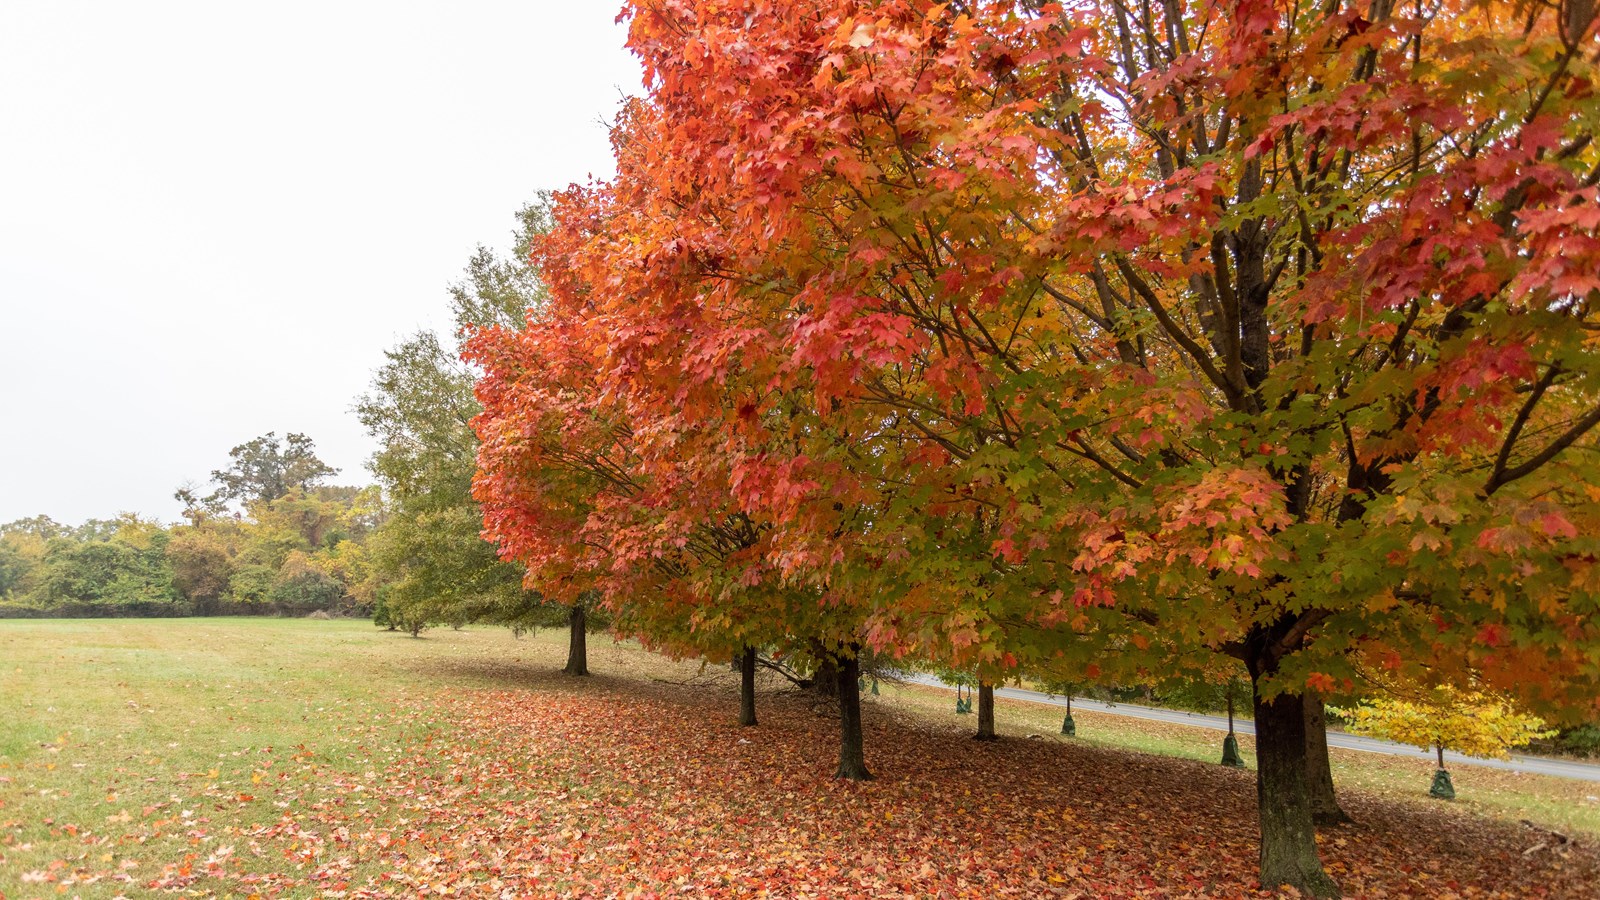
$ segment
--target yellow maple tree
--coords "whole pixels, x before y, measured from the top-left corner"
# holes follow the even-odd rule
[[[1443,751],[1450,750],[1477,757],[1507,759],[1511,748],[1526,745],[1532,740],[1554,734],[1540,718],[1520,712],[1506,700],[1485,693],[1442,687],[1427,691],[1418,691],[1412,700],[1397,696],[1380,697],[1363,701],[1355,707],[1335,710],[1345,720],[1347,732],[1394,741],[1436,751],[1440,770],[1444,768]]]

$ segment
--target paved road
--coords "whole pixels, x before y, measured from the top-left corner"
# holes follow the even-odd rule
[[[1514,754],[1512,760],[1480,759],[1446,751],[1445,758],[1447,765],[1468,765],[1600,782],[1600,765],[1580,763]],[[1228,728],[1224,717],[1124,704],[1110,704],[1084,699],[1074,699],[1071,704],[1076,709],[1224,731]],[[1371,738],[1329,731],[1328,746],[1373,753],[1432,760],[1433,751]],[[1013,699],[1060,707],[1068,705],[1065,698],[1031,690],[1000,687],[995,692],[997,698]],[[932,676],[906,673],[902,678],[911,683],[950,690],[955,689]],[[1240,734],[1254,734],[1253,721],[1237,720],[1234,728]]]

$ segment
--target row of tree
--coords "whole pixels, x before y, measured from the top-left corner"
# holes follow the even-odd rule
[[[1321,706],[1397,683],[1506,693],[1555,717],[1592,713],[1600,693],[1600,352],[1600,221],[1596,15],[1593,3],[1292,4],[1261,0],[1111,0],[1078,4],[820,0],[752,2],[631,4],[625,14],[649,84],[615,125],[616,178],[557,195],[548,229],[528,246],[544,285],[493,317],[465,316],[467,358],[476,366],[477,498],[485,530],[522,583],[575,610],[604,609],[616,630],[672,652],[758,665],[758,651],[796,661],[840,696],[840,776],[866,779],[857,679],[863,654],[977,672],[979,713],[992,708],[992,684],[1014,677],[1093,683],[1218,682],[1247,673],[1257,734],[1262,884],[1337,895],[1317,856],[1313,816],[1335,817]]]

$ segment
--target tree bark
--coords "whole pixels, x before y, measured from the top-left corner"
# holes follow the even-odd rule
[[[1320,696],[1308,690],[1303,696],[1303,705],[1306,731],[1308,788],[1313,820],[1317,826],[1334,826],[1351,822],[1351,818],[1338,804],[1331,772],[1327,739],[1325,706]]]
[[[1271,891],[1286,883],[1307,897],[1330,898],[1341,896],[1337,885],[1323,870],[1317,848],[1307,781],[1305,715],[1300,695],[1281,695],[1268,702],[1261,697],[1261,681],[1264,674],[1252,663],[1253,702],[1255,711],[1258,799],[1261,837],[1260,864],[1262,887]]]
[[[746,727],[757,725],[755,697],[755,678],[757,651],[755,647],[746,646],[740,661],[741,687],[739,725]]]
[[[978,689],[978,729],[974,739],[982,741],[992,741],[997,740],[994,718],[994,686],[988,683],[980,681]]]
[[[856,646],[851,644],[836,660],[836,687],[840,713],[840,733],[841,739],[839,763],[835,777],[856,780],[869,780],[873,779],[864,762],[864,746],[859,687],[860,666]]]
[[[823,652],[812,677],[812,689],[817,695],[831,699],[839,696],[839,667],[832,654]]]
[[[586,645],[586,608],[581,604],[574,604],[569,611],[569,657],[563,672],[572,676],[588,676]]]

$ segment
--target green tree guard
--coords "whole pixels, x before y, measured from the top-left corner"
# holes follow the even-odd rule
[[[1221,761],[1222,766],[1234,768],[1244,768],[1245,764],[1240,753],[1239,746],[1235,735],[1230,732],[1225,738],[1223,746],[1223,753]]]
[[[874,696],[879,696],[879,684],[877,679],[873,676],[871,683],[870,693]]]
[[[1454,800],[1456,796],[1450,774],[1442,768],[1436,771],[1429,793],[1432,797],[1444,800]]]
[[[1067,736],[1075,736],[1076,732],[1075,720],[1070,712],[1064,716],[1061,727],[1061,734]]]
[[[1234,730],[1234,709],[1233,684],[1230,680],[1228,687],[1227,703],[1228,731],[1224,741],[1221,763],[1225,767],[1244,768],[1244,763],[1242,759]]]

